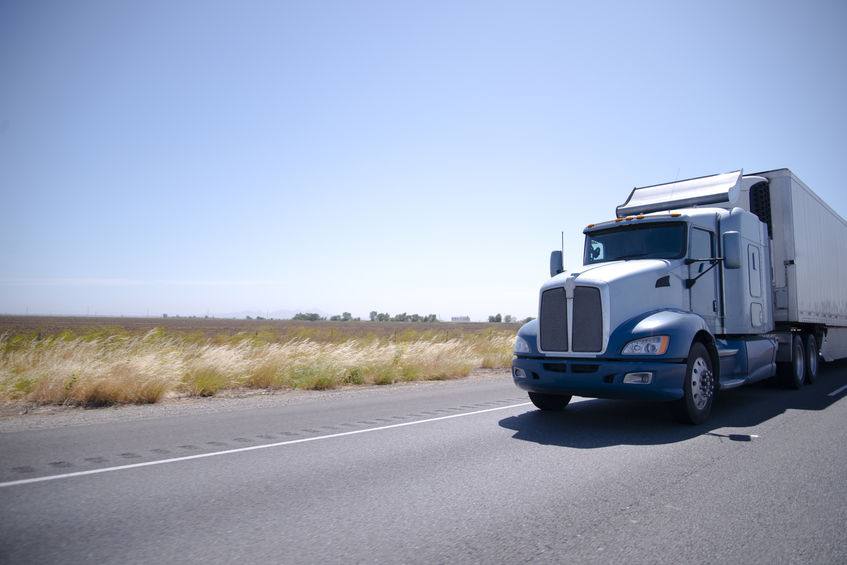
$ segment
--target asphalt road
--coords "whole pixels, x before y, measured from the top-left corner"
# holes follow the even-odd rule
[[[720,396],[708,424],[695,427],[677,425],[663,404],[576,399],[562,414],[535,411],[505,373],[483,379],[308,395],[220,402],[189,410],[159,408],[95,411],[37,426],[0,425],[0,562],[6,563],[526,563],[847,563],[847,363],[825,366],[818,382],[799,391],[782,390],[766,384],[727,391]]]

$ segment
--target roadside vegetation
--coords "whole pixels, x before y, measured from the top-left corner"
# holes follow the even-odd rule
[[[406,381],[450,379],[467,376],[474,368],[506,368],[511,361],[515,330],[481,325],[475,332],[441,323],[437,328],[395,328],[390,332],[367,331],[350,324],[350,332],[310,324],[297,330],[288,326],[283,334],[271,327],[235,333],[171,332],[161,328],[140,332],[112,326],[82,333],[69,330],[45,336],[40,330],[14,335],[7,333],[0,336],[0,402],[97,406],[134,403],[154,403],[170,396],[211,396],[228,389],[329,389],[349,385],[387,384]]]

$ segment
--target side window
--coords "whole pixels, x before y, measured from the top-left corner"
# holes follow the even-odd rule
[[[690,253],[690,257],[696,259],[707,259],[715,257],[714,250],[713,235],[711,232],[695,227],[692,231],[692,236]],[[700,262],[697,271],[699,273],[703,272],[710,266],[708,262]]]
[[[760,255],[760,251],[758,247],[753,245],[748,245],[748,269],[750,293],[752,297],[760,297],[762,290]]]

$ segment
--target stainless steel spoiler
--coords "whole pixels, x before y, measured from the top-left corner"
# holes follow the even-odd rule
[[[615,209],[618,218],[640,214],[727,202],[731,204],[737,201],[739,196],[743,171],[739,170],[733,172],[638,188],[633,189],[627,201]]]

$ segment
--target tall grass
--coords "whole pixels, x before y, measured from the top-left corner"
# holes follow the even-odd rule
[[[24,402],[94,406],[133,403],[155,403],[167,396],[212,396],[223,390],[247,388],[276,389],[330,389],[345,385],[384,384],[414,380],[450,379],[467,376],[474,368],[503,368],[510,364],[514,335],[511,331],[488,331],[478,334],[460,334],[454,337],[436,332],[387,338],[368,336],[363,338],[321,342],[304,337],[278,342],[266,335],[241,335],[201,339],[197,336],[170,336],[158,329],[142,335],[120,333],[77,336],[72,334],[63,334],[45,339],[0,336],[0,403]]]

